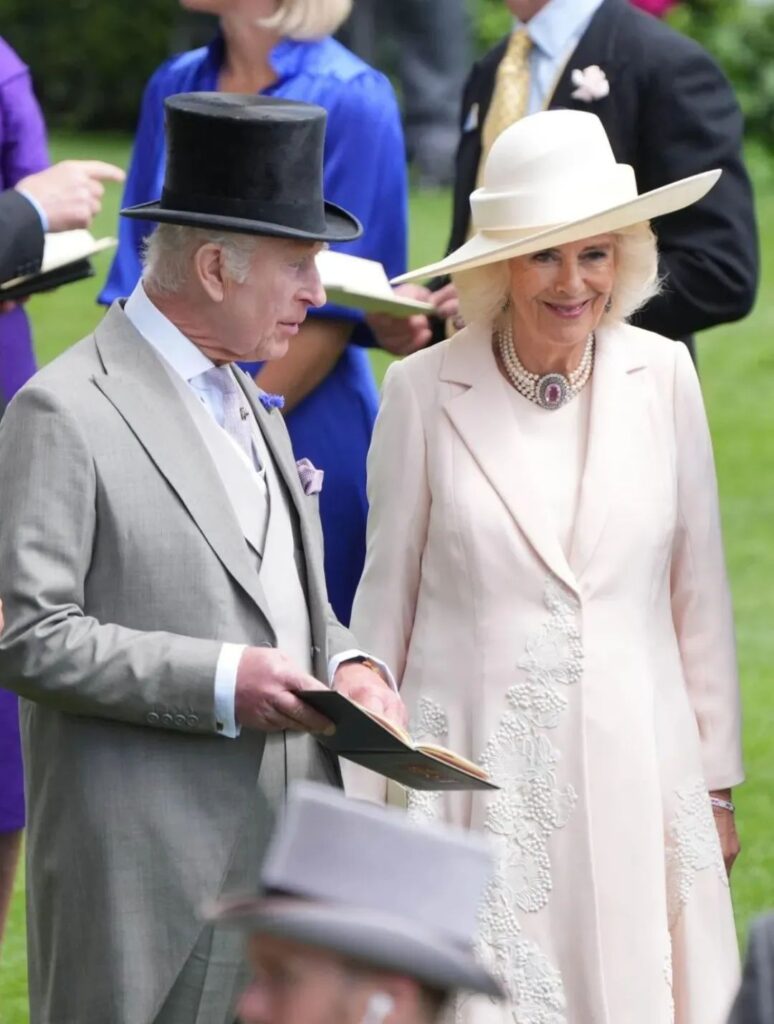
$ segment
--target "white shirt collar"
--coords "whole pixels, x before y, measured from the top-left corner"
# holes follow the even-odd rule
[[[577,42],[603,0],[551,0],[526,24],[532,41],[548,58],[557,60],[562,57],[573,44]]]
[[[124,305],[124,312],[133,325],[148,342],[185,381],[189,382],[214,366],[213,362],[168,319],[150,300],[140,280]]]

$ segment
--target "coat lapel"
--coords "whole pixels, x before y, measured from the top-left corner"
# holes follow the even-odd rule
[[[627,4],[629,0],[604,0],[593,16],[577,47],[569,57],[556,82],[552,95],[546,99],[545,108],[571,108],[599,114],[605,100],[589,103],[573,98],[572,93],[575,88],[571,78],[573,69],[582,69],[594,64],[599,65],[614,85],[612,69],[623,60],[616,46],[617,27],[622,8]]]
[[[444,404],[445,411],[462,440],[536,553],[553,573],[576,593],[578,584],[544,508],[532,467],[492,351],[488,332],[475,326],[463,330],[450,341],[441,371],[441,379],[467,386],[466,390],[447,399]],[[513,442],[506,445],[499,432],[503,423]]]
[[[253,570],[240,525],[210,456],[184,405],[168,377],[168,372],[152,348],[132,325],[119,305],[115,303],[95,333],[96,343],[106,374],[92,380],[122,416],[159,471],[166,479],[227,571],[261,610],[270,628],[269,608],[257,574]]]
[[[627,338],[620,338],[620,327],[598,331],[593,376],[587,452],[569,562],[579,579],[590,563],[603,533],[611,507],[621,486],[623,466],[631,448],[630,440],[643,413],[638,376],[646,363],[640,350]]]

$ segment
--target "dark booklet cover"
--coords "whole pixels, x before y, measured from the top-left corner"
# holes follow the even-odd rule
[[[333,736],[319,736],[317,740],[339,756],[357,763],[407,787],[418,790],[498,790],[479,766],[445,748],[429,744],[415,744],[405,731],[336,692],[314,690],[300,694],[303,700],[337,725]]]

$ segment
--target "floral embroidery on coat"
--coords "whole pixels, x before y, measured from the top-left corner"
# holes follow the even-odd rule
[[[566,1005],[561,975],[535,943],[523,936],[517,912],[537,912],[547,905],[552,887],[548,842],[552,833],[566,824],[578,797],[571,784],[560,785],[556,774],[560,756],[545,731],[557,727],[568,700],[563,689],[580,681],[582,673],[582,645],[577,622],[578,602],[550,577],[544,589],[544,603],[550,615],[527,642],[518,666],[520,679],[506,691],[507,708],[479,761],[502,788],[490,801],[484,826],[495,853],[495,875],[483,900],[477,947],[478,958],[499,978],[505,989],[515,1024],[567,1024]],[[470,997],[462,997],[456,1001],[454,1020],[459,1024],[465,1020],[464,1007]]]
[[[689,897],[696,875],[700,871],[714,869],[720,880],[727,886],[728,881],[706,784],[703,778],[697,777],[676,790],[677,808],[667,830],[666,859],[667,904],[669,929],[673,929]]]
[[[444,740],[448,733],[448,718],[446,712],[437,702],[426,697],[421,697],[410,723],[409,731],[416,742],[436,742]],[[442,792],[408,790],[407,810],[410,820],[422,824],[427,824],[440,817]]]

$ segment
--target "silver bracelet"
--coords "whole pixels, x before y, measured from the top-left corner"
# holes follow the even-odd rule
[[[723,809],[733,813],[735,812],[735,806],[731,801],[710,795],[710,802],[713,808]]]

